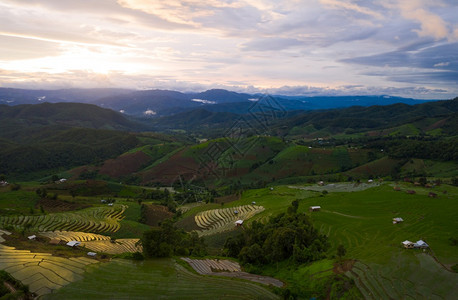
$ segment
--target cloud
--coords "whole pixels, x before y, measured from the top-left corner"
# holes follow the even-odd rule
[[[440,16],[431,11],[430,8],[445,5],[439,1],[421,0],[408,0],[410,1],[399,0],[391,1],[386,1],[385,5],[392,9],[399,9],[402,16],[408,20],[412,20],[420,24],[420,29],[416,28],[411,30],[417,33],[419,37],[432,37],[438,40],[446,38],[450,39],[452,35],[449,29],[449,24]]]
[[[278,88],[288,86],[287,93],[313,93],[378,91],[369,87],[422,87],[436,95],[440,94],[434,88],[447,90],[451,93],[458,93],[454,77],[457,71],[458,9],[454,0],[387,0],[381,1],[359,0],[182,0],[160,1],[132,0],[65,1],[59,0],[31,0],[27,1],[5,0],[0,3],[1,30],[0,42],[9,46],[0,49],[1,84],[25,87],[95,87],[160,88],[196,91],[216,87],[254,91]]]
[[[436,67],[445,67],[450,65],[450,62],[439,62],[441,63],[437,63],[432,66]]]
[[[380,19],[384,17],[383,16],[382,14],[367,7],[361,6],[357,4],[348,1],[330,0],[320,0],[321,3],[328,7],[330,7],[334,9],[341,9],[359,13],[359,14],[368,15],[368,16]]]
[[[274,51],[286,49],[291,47],[298,46],[304,43],[294,38],[263,38],[261,39],[255,39],[242,45],[242,50],[249,51],[255,50],[258,51]]]

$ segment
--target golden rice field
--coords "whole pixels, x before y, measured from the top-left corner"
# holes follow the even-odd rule
[[[32,231],[37,231],[41,232],[58,230],[63,231],[78,231],[99,233],[106,232],[115,232],[119,230],[120,226],[119,221],[123,218],[123,214],[126,208],[123,204],[118,206],[108,207],[93,207],[77,211],[30,216],[19,215],[11,216],[0,216],[0,227],[5,228],[9,226],[19,230],[27,227]]]
[[[98,252],[112,254],[119,254],[128,252],[132,253],[137,252],[142,252],[142,247],[136,244],[140,239],[117,239],[116,241],[104,240],[98,240],[83,242],[81,245],[95,252]]]
[[[246,220],[250,218],[256,214],[262,212],[264,209],[264,207],[255,205],[244,205],[235,207],[218,209],[208,210],[200,212],[195,215],[195,221],[197,225],[202,229],[196,232],[201,236],[210,235],[221,232],[225,231],[230,230],[235,227],[235,221],[240,220]]]
[[[28,250],[18,250],[13,247],[6,246],[0,244],[0,269],[4,270],[9,273],[15,278],[24,284],[29,286],[30,291],[40,296],[46,294],[50,293],[72,282],[83,278],[83,274],[87,265],[97,263],[97,261],[86,257],[65,258],[54,256],[48,253],[34,253]]]

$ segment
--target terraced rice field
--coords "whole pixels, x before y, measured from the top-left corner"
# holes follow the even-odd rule
[[[29,286],[30,291],[40,295],[48,294],[72,282],[83,278],[85,270],[85,266],[96,263],[93,259],[83,257],[73,258],[66,258],[58,257],[45,253],[34,253],[28,250],[17,250],[13,247],[0,245],[0,269],[7,271],[15,278],[24,284]]]
[[[83,279],[72,283],[53,293],[46,295],[43,299],[74,299],[76,294],[78,299],[178,299],[182,300],[191,299],[207,300],[222,299],[279,299],[279,297],[263,287],[253,283],[221,277],[205,276],[194,274],[170,259],[157,259],[138,262],[134,262],[126,260],[114,260],[108,263],[88,266]]]
[[[457,274],[444,271],[434,260],[430,255],[420,253],[409,259],[399,256],[392,259],[392,265],[366,264],[359,261],[353,266],[352,270],[347,272],[346,275],[354,280],[357,286],[366,299],[452,299],[456,298],[457,284]],[[412,268],[416,269],[414,272]]]
[[[229,277],[233,277],[247,280],[260,283],[266,285],[272,285],[278,287],[282,287],[284,282],[271,277],[252,274],[241,271],[240,265],[236,262],[231,261],[227,260],[216,260],[208,259],[202,260],[186,258],[180,258],[189,263],[197,273],[204,275],[208,275]]]
[[[98,240],[83,242],[81,245],[95,252],[98,252],[112,254],[119,254],[127,252],[133,253],[136,252],[142,252],[142,247],[135,244],[140,240],[138,239],[117,239],[114,243],[109,240]]]
[[[332,193],[323,197],[318,197],[302,200],[300,209],[306,211],[308,206],[320,204],[323,209],[319,212],[309,213],[320,232],[329,236],[334,245],[343,244],[347,250],[347,257],[360,260],[347,275],[354,279],[364,296],[369,299],[452,299],[458,286],[458,274],[449,271],[435,261],[433,255],[442,263],[449,266],[458,262],[458,251],[447,240],[456,233],[457,224],[456,213],[457,209],[456,194],[452,194],[453,189],[446,187],[450,191],[434,199],[428,198],[425,188],[419,188],[416,196],[394,191],[391,186],[387,185],[364,191],[348,193]],[[423,238],[430,246],[431,250],[404,249],[400,243],[406,239],[416,241]],[[393,225],[391,221],[393,217],[403,217],[404,223]]]
[[[40,232],[39,235],[50,238],[51,239],[58,239],[66,242],[73,241],[78,241],[82,242],[91,241],[97,241],[110,240],[110,237],[108,236],[97,234],[84,232],[64,231],[50,231],[46,232]]]
[[[119,221],[123,218],[123,214],[126,208],[123,204],[118,206],[108,207],[95,207],[71,212],[57,213],[35,216],[25,216],[21,215],[9,216],[0,216],[0,227],[13,226],[14,228],[19,230],[27,226],[32,231],[41,231],[39,232],[60,230],[61,231],[78,231],[99,233],[104,232],[115,232],[119,230],[120,226]]]
[[[264,209],[264,207],[255,205],[244,205],[235,207],[219,209],[208,210],[200,212],[195,215],[195,221],[197,225],[202,229],[196,232],[201,236],[210,235],[225,231],[230,230],[235,227],[235,221],[240,220],[246,220],[250,218],[256,214],[262,212]],[[235,213],[236,210],[239,213]]]

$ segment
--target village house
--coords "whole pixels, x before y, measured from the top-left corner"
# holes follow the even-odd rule
[[[419,240],[414,244],[414,248],[419,248],[424,249],[429,247],[429,245],[425,242],[423,240]]]
[[[239,227],[243,225],[243,220],[237,220],[235,223],[236,226]]]
[[[78,241],[70,241],[66,243],[66,245],[72,247],[76,247],[80,245],[82,243]]]
[[[408,249],[414,248],[414,243],[407,240],[406,239],[403,243],[402,241],[403,246],[407,249]]]
[[[309,209],[309,211],[313,212],[316,211],[320,211],[321,207],[319,206],[310,206]]]
[[[437,197],[437,194],[433,192],[429,192],[428,197],[435,198]]]
[[[393,224],[396,224],[404,221],[402,218],[398,217],[394,218],[393,219]]]

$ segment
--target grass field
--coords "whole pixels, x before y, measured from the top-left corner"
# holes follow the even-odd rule
[[[192,273],[170,259],[159,259],[141,262],[133,262],[125,260],[115,260],[109,263],[88,266],[82,280],[72,283],[52,294],[47,295],[42,299],[143,299],[147,298],[154,299],[277,299],[277,296],[259,285],[243,281],[209,276],[202,276]]]
[[[449,271],[434,260],[433,254],[446,268],[458,263],[458,248],[449,244],[449,238],[457,235],[458,221],[456,214],[458,207],[458,188],[444,185],[435,188],[435,193],[440,193],[437,198],[428,198],[429,189],[401,183],[401,191],[394,191],[392,184],[383,185],[361,191],[333,192],[332,186],[322,187],[330,193],[325,195],[321,193],[284,187],[275,187],[272,191],[268,188],[248,191],[243,194],[242,199],[231,203],[233,206],[254,202],[265,207],[265,211],[251,218],[265,221],[266,217],[282,211],[293,199],[300,199],[299,210],[309,214],[318,230],[329,236],[332,246],[330,253],[335,253],[336,245],[343,244],[347,250],[347,258],[357,259],[359,263],[354,270],[356,274],[347,273],[359,284],[366,297],[377,299],[393,297],[406,298],[450,298],[458,285],[458,274]],[[424,253],[420,250],[401,248],[401,242],[407,239],[413,241],[422,239],[430,245],[431,250]],[[322,211],[310,213],[307,208],[313,205],[321,205]],[[404,223],[392,224],[392,217],[403,217]],[[418,194],[412,195],[406,193],[405,189],[414,189]],[[442,194],[445,189],[448,194]]]

